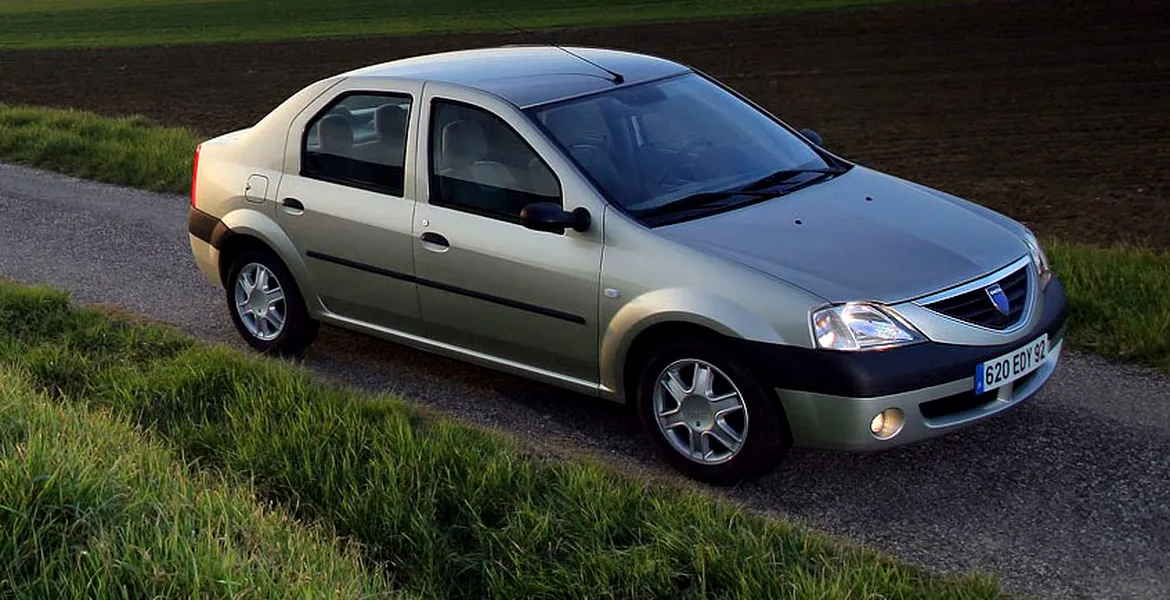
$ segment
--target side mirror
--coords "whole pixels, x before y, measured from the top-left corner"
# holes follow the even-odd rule
[[[804,128],[800,130],[800,133],[814,144],[818,146],[823,146],[823,139],[820,134],[816,131],[812,129],[808,128]]]
[[[559,205],[549,202],[539,202],[526,205],[521,211],[520,216],[524,227],[535,230],[563,234],[568,227],[579,232],[585,231],[589,228],[591,221],[590,213],[583,207],[579,207],[570,212],[566,211]]]

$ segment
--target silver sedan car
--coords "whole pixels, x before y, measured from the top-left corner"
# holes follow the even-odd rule
[[[605,49],[517,46],[451,52],[388,62],[322,79],[297,92],[251,127],[207,140],[196,149],[189,222],[191,248],[201,273],[224,290],[229,313],[243,339],[264,353],[298,354],[311,343],[323,322],[633,406],[650,441],[666,462],[691,477],[714,484],[734,483],[770,471],[792,445],[855,451],[879,450],[944,434],[1008,410],[1038,392],[1055,370],[1066,328],[1066,295],[1032,232],[1012,219],[960,198],[855,164],[825,149],[815,131],[798,130],[700,71],[662,58]]]

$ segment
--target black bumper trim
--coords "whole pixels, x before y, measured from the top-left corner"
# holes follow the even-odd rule
[[[192,235],[217,249],[221,249],[224,242],[231,234],[231,230],[219,219],[192,206],[189,210],[188,231]]]
[[[847,352],[802,348],[742,340],[734,341],[742,355],[771,386],[778,388],[845,397],[875,397],[911,391],[974,376],[974,368],[977,363],[1003,354],[1023,346],[1039,335],[1047,333],[1051,339],[1063,334],[1068,315],[1067,301],[1062,283],[1054,276],[1045,290],[1041,321],[1016,343],[991,346],[967,346],[929,342],[901,348],[869,352]]]

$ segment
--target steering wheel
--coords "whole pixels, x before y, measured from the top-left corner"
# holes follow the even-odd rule
[[[669,181],[678,181],[682,178],[678,177],[684,169],[692,170],[696,165],[699,154],[698,149],[714,146],[712,142],[708,140],[696,140],[689,143],[679,150],[678,154],[683,159],[670,165],[661,175],[656,182],[659,187],[663,186]]]

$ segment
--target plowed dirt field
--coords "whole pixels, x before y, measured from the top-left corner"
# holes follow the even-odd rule
[[[654,53],[685,62],[727,81],[794,125],[820,130],[830,148],[858,162],[967,197],[1025,221],[1039,232],[1099,244],[1126,241],[1170,249],[1170,5],[1163,0],[1019,1],[992,0],[833,12],[817,12],[762,18],[557,31],[557,42],[608,46]],[[337,71],[425,52],[532,40],[518,34],[463,34],[375,39],[0,53],[0,102],[78,107],[108,114],[143,114],[160,122],[187,125],[209,135],[248,125],[302,85]]]

